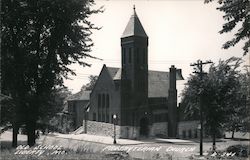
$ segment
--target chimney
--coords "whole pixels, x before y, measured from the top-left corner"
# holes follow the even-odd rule
[[[168,102],[168,137],[176,137],[177,135],[177,97],[176,80],[176,70],[177,70],[173,64],[170,69],[169,75],[169,79]]]

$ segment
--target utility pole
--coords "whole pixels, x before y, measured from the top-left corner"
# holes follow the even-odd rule
[[[202,103],[203,99],[201,95],[200,97],[200,156],[204,155],[203,154],[203,106],[202,108],[203,104]],[[213,62],[211,61],[202,62],[202,60],[197,60],[197,62],[190,65],[190,66],[194,66],[198,67],[196,69],[196,71],[192,72],[198,74],[198,77],[199,75],[201,81],[202,81],[204,73],[205,74],[207,73],[203,72],[203,65],[208,64]]]

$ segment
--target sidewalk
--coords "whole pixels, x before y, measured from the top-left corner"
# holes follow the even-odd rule
[[[76,134],[78,135],[72,134],[60,134],[58,133],[53,135],[57,136],[55,137],[62,138],[73,139],[77,140],[81,140],[85,141],[101,143],[106,144],[113,144],[114,139],[112,138],[114,137],[100,136],[96,135],[82,134]],[[132,145],[148,143],[152,143],[154,142],[142,141],[126,139],[122,139],[118,138],[119,139],[116,139],[117,144],[124,145]]]
[[[143,139],[139,140],[123,139],[119,138],[117,139],[116,140],[117,144],[124,145],[133,145],[144,144],[159,143],[163,143],[180,144],[187,144],[196,143],[194,142],[189,140],[175,139],[171,139],[155,138]],[[81,140],[85,141],[101,143],[106,144],[113,144],[114,139],[111,137],[95,135],[83,134],[62,134],[58,133],[53,135],[59,138],[65,138],[70,139]]]
[[[155,138],[156,141],[163,142],[171,143],[176,144],[182,144],[195,143],[193,141],[180,139],[167,139],[159,138]]]

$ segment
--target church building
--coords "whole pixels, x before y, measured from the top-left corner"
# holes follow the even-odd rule
[[[176,80],[183,80],[181,69],[177,69],[173,64],[168,70],[166,67],[166,72],[148,70],[148,49],[149,39],[138,17],[134,7],[134,12],[129,21],[121,37],[121,68],[107,67],[109,66],[104,65],[101,71],[94,87],[90,95],[88,108],[86,110],[87,114],[84,118],[83,123],[84,132],[90,134],[112,136],[114,135],[114,123],[115,125],[115,132],[117,137],[135,139],[142,137],[155,136],[159,136],[176,137],[178,133],[177,110],[177,97]]]

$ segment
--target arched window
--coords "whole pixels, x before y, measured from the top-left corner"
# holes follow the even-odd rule
[[[101,94],[98,94],[98,108],[101,108]]]
[[[105,94],[102,94],[102,108],[105,108]]]
[[[139,48],[136,48],[136,55],[135,53],[136,57],[136,61],[139,65],[140,61],[139,58],[140,60]]]
[[[109,103],[109,94],[106,94],[106,106],[108,109],[110,104]]]
[[[129,65],[132,61],[132,48],[129,48]]]
[[[122,64],[126,64],[126,48],[123,47],[122,50]]]

